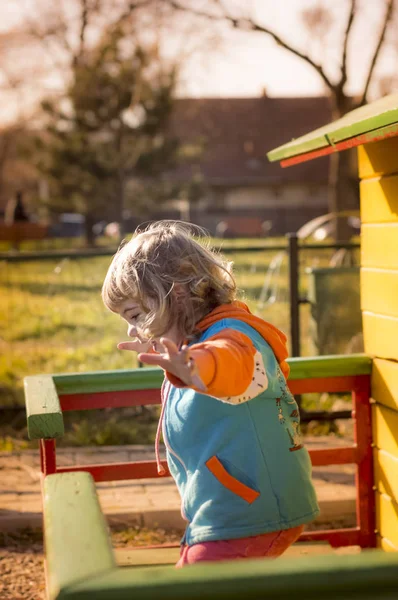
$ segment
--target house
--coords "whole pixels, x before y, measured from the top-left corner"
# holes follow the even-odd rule
[[[283,170],[266,160],[266,151],[281,144],[288,138],[301,136],[305,132],[331,120],[331,112],[328,97],[274,98],[265,96],[253,98],[184,98],[175,100],[170,125],[170,134],[178,138],[185,145],[187,155],[192,157],[175,169],[169,176],[176,182],[183,183],[192,180],[200,183],[201,195],[200,200],[170,203],[157,213],[154,218],[181,217],[203,226],[214,234],[223,232],[227,235],[260,235],[265,232],[271,235],[279,235],[296,230],[307,221],[328,211],[327,193],[328,171],[328,159],[320,159],[316,165],[306,163],[294,169]]]
[[[320,159],[316,164],[305,163],[293,169],[282,169],[266,160],[266,151],[281,144],[288,138],[297,137],[332,120],[328,97],[274,98],[263,96],[253,98],[178,98],[174,102],[167,135],[180,140],[184,151],[185,160],[164,176],[172,182],[185,185],[190,191],[183,197],[161,204],[155,212],[152,205],[142,212],[127,217],[127,229],[132,230],[142,221],[163,218],[180,218],[197,223],[213,234],[228,236],[244,236],[281,235],[298,229],[309,220],[328,212],[328,158]],[[32,190],[44,186],[45,182],[36,180],[23,189]],[[98,215],[98,219],[116,219],[111,216]]]

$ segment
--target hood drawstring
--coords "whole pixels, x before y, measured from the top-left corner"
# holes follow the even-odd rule
[[[170,384],[168,388],[167,394],[165,394],[166,378],[162,384],[161,391],[161,399],[162,405],[161,412],[158,423],[155,441],[155,452],[157,467],[157,471],[159,476],[165,476],[167,473],[166,469],[162,466],[160,458],[159,449],[160,437],[162,429],[162,426],[166,404],[169,396],[170,388]]]

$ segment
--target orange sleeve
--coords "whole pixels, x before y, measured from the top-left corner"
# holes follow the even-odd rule
[[[195,362],[199,374],[207,389],[208,394],[220,398],[242,394],[248,387],[252,380],[254,368],[254,357],[256,350],[250,338],[243,334],[231,329],[226,329],[205,341],[190,346],[190,354]],[[187,387],[184,383],[170,373],[166,372],[166,376],[172,384],[178,387]]]

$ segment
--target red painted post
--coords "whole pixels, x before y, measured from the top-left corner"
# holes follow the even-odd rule
[[[56,473],[56,446],[55,439],[40,439],[41,464],[42,472],[44,476]]]
[[[359,543],[361,547],[366,548],[376,547],[375,518],[375,495],[373,489],[374,484],[373,463],[371,417],[370,394],[370,377],[362,380],[360,384],[352,391],[353,407],[354,429],[354,439],[357,446],[356,485],[356,491],[357,495],[356,502],[357,522],[360,532],[360,538]]]

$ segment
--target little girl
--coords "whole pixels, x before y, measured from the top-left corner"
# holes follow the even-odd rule
[[[158,447],[161,426],[167,451],[168,466],[181,495],[182,513],[187,522],[178,567],[203,561],[280,556],[299,536],[305,524],[311,521],[320,513],[311,479],[311,462],[300,438],[298,407],[286,384],[289,371],[285,335],[270,324],[251,314],[247,306],[236,300],[236,284],[229,264],[191,237],[192,226],[170,221],[154,223],[118,250],[107,273],[102,292],[103,301],[110,310],[121,315],[128,323],[128,334],[134,341],[119,343],[118,348],[136,351],[141,362],[160,366],[165,373],[162,395],[162,409],[157,436],[156,453],[161,475]]]

